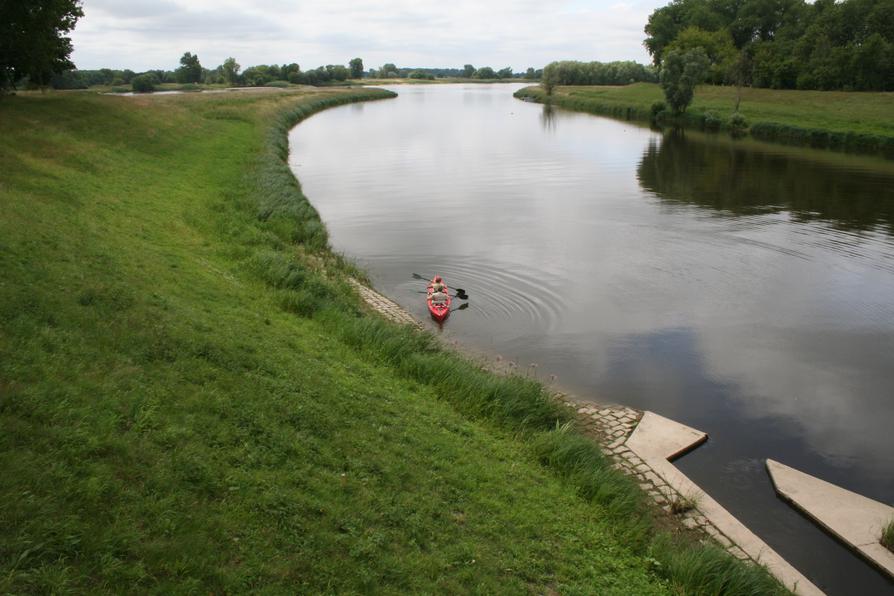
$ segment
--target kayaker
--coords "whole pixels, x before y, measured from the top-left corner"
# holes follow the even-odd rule
[[[431,297],[431,302],[435,304],[446,303],[448,296],[446,292],[446,285],[442,283],[442,278],[439,276],[435,276],[431,288],[432,292]]]

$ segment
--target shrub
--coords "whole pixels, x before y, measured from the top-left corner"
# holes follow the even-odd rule
[[[712,112],[706,112],[704,115],[704,129],[712,131],[716,131],[720,129],[722,124],[722,120],[720,118],[716,113]]]
[[[883,530],[882,535],[880,540],[881,544],[894,553],[894,520],[891,520],[888,524]]]
[[[275,81],[270,81],[264,84],[265,87],[285,88],[289,87],[289,81],[281,80],[273,80]]]
[[[735,112],[730,115],[727,124],[730,131],[733,135],[742,135],[748,130],[748,123],[745,117],[739,112]]]
[[[133,78],[132,83],[132,89],[134,93],[149,93],[155,90],[156,79],[153,75],[143,74]]]

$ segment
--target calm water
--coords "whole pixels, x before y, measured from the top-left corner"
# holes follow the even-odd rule
[[[427,312],[411,273],[439,274],[471,295],[470,309],[452,314],[443,331],[467,347],[511,361],[577,394],[654,411],[709,433],[710,441],[676,464],[820,586],[831,593],[892,593],[893,585],[775,497],[762,462],[767,456],[880,501],[894,500],[894,162],[782,147],[689,133],[659,133],[625,122],[554,110],[513,99],[514,85],[398,86],[398,99],[335,108],[310,118],[291,133],[292,167],[331,232],[333,245],[368,268],[377,287],[424,320]]]

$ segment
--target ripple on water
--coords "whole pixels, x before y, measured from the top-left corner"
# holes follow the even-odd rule
[[[431,271],[442,275],[450,287],[464,289],[470,296],[470,301],[481,318],[487,320],[511,320],[517,325],[525,327],[535,326],[539,328],[554,329],[568,305],[557,289],[559,285],[559,277],[544,271],[529,270],[521,271],[511,264],[490,260],[485,261],[472,258],[456,258],[446,261],[438,256],[415,258],[411,264],[397,256],[377,256],[370,258],[377,270],[389,272],[388,277],[411,276],[409,268],[415,267],[420,275],[429,275]],[[399,295],[397,300],[404,301],[415,295],[419,284],[408,281],[396,285]]]

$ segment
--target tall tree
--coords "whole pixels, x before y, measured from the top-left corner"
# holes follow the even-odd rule
[[[363,77],[364,68],[362,59],[358,57],[353,59],[349,61],[350,73],[351,78],[355,79],[359,79]]]
[[[732,78],[732,70],[738,56],[732,37],[726,29],[710,32],[694,26],[690,26],[680,32],[672,42],[665,47],[664,52],[679,50],[684,52],[699,47],[704,50],[711,64],[708,73],[708,82],[715,84],[723,84]]]
[[[198,56],[186,51],[180,59],[181,67],[177,69],[177,73],[178,81],[182,83],[197,83],[201,81],[202,77],[202,68]]]
[[[471,64],[465,64],[463,70],[463,77],[468,78],[472,78],[476,72],[476,68]]]
[[[25,77],[32,83],[43,86],[48,85],[53,75],[75,67],[69,58],[72,48],[71,39],[64,35],[74,28],[78,18],[83,16],[80,0],[1,0],[0,5],[0,91],[14,86],[16,82]]]
[[[541,79],[541,84],[548,96],[551,96],[555,87],[559,84],[560,80],[559,70],[555,67],[555,63],[554,63],[547,66],[544,70]]]
[[[222,75],[227,84],[232,85],[236,85],[239,81],[239,73],[241,66],[237,63],[235,58],[231,57],[228,57],[221,66]]]
[[[682,114],[692,101],[696,85],[703,81],[710,63],[706,54],[700,47],[688,51],[672,50],[665,53],[660,78],[661,83],[667,102],[675,114]]]

